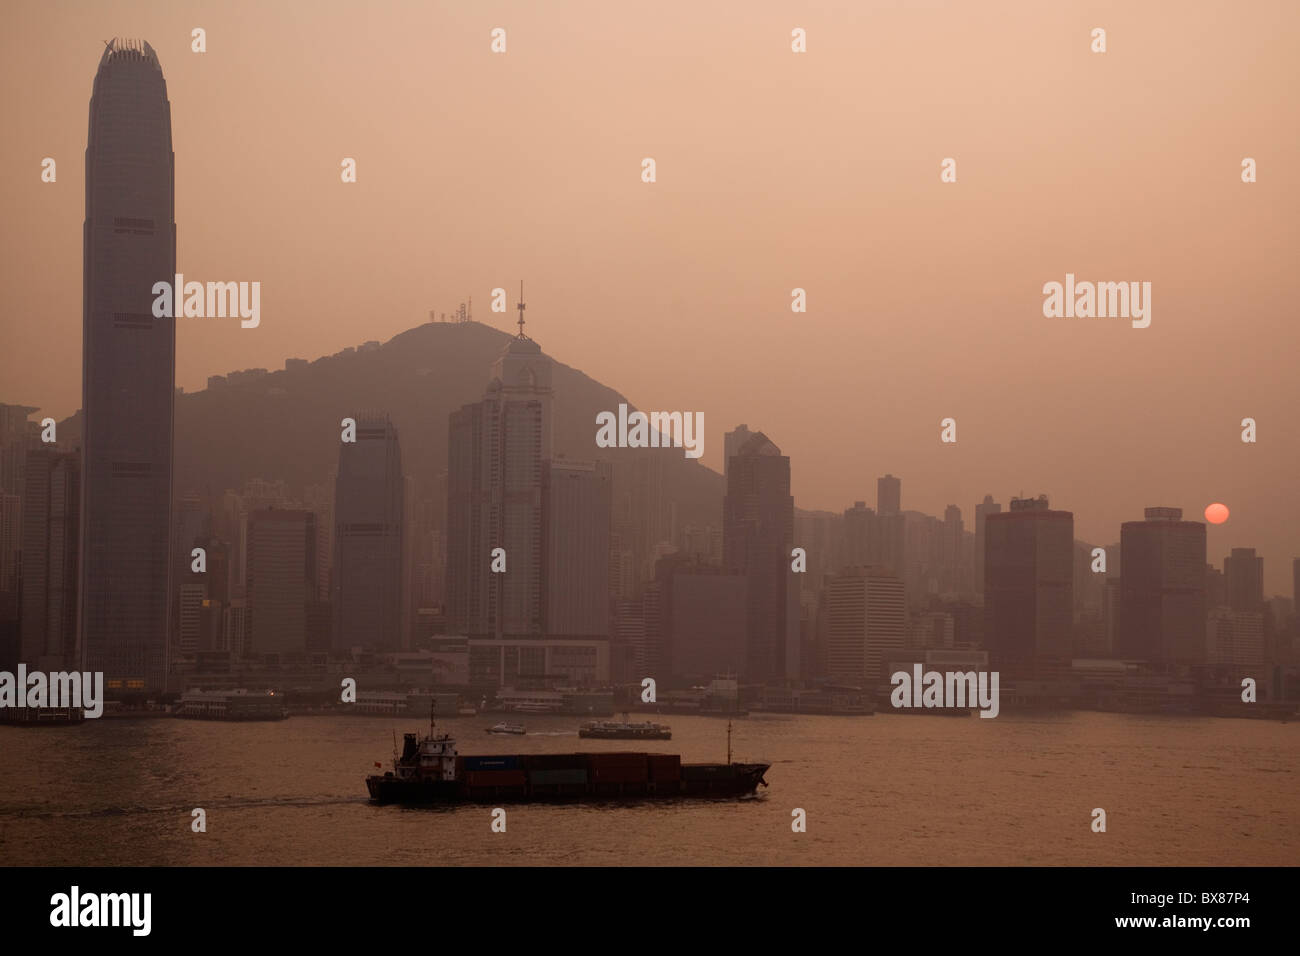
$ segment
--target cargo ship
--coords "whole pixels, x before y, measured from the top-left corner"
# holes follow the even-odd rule
[[[727,764],[683,764],[679,755],[643,753],[587,753],[503,755],[460,755],[455,740],[448,733],[437,734],[431,719],[430,732],[420,740],[415,733],[405,733],[403,751],[394,754],[393,770],[365,778],[371,801],[381,804],[408,804],[571,801],[587,799],[614,800],[679,797],[726,797],[753,794],[759,785],[769,786],[764,778],[769,763],[732,763],[729,748]]]
[[[652,722],[630,722],[626,713],[622,721],[594,720],[581,725],[578,732],[579,738],[604,739],[644,739],[667,740],[671,739],[671,730],[669,726]]]

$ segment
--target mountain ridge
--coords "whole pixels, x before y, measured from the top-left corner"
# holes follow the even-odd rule
[[[344,351],[310,360],[286,360],[286,368],[254,374],[236,372],[223,384],[176,396],[174,486],[178,494],[193,490],[209,493],[241,488],[249,478],[283,479],[292,489],[326,481],[337,462],[341,419],[369,412],[388,414],[399,432],[405,473],[415,478],[419,495],[427,493],[446,464],[449,413],[484,396],[492,364],[513,336],[477,322],[460,323],[423,323],[371,348]],[[602,459],[618,463],[653,454],[663,455],[665,499],[676,504],[678,523],[721,524],[723,476],[677,451],[595,448],[596,412],[615,410],[628,400],[615,390],[548,355],[554,364],[553,383],[554,446],[557,456],[581,460]],[[80,411],[60,426],[73,441],[79,433]]]

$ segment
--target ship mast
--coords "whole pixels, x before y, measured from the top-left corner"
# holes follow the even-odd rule
[[[729,717],[727,728],[727,764],[730,765],[732,761],[732,749],[731,745],[732,723],[731,719]]]

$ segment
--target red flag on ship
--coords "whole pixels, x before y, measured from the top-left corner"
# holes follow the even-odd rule
[[[382,764],[379,762],[374,762],[374,766],[377,768],[382,769]]]

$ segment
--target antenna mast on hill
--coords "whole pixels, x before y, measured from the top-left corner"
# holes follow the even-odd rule
[[[520,282],[520,294],[518,304],[517,302],[519,332],[517,337],[522,340],[527,338],[524,332],[524,326],[525,322],[524,315],[525,310],[524,295],[523,289],[524,284],[522,279]]]

